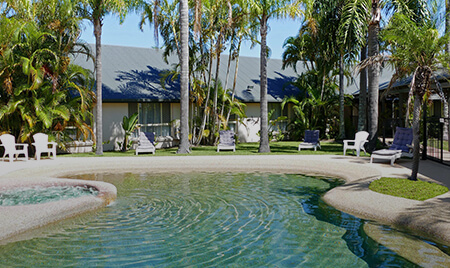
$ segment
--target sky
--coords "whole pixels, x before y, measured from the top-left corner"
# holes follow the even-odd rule
[[[108,15],[104,20],[104,23],[102,35],[102,44],[123,46],[151,48],[156,46],[154,39],[154,31],[147,25],[144,26],[144,31],[142,32],[139,28],[140,15],[135,14],[129,14],[125,19],[124,23],[121,25],[117,17]],[[270,30],[267,37],[267,43],[271,50],[270,58],[281,59],[283,51],[283,43],[288,37],[297,35],[300,25],[300,20],[285,19],[283,20],[270,20],[269,23]],[[89,43],[95,43],[92,24],[85,20],[81,39]],[[251,49],[250,48],[250,42],[242,45],[240,56],[259,57],[260,51],[260,46],[258,45]],[[162,40],[160,40],[160,45],[162,44]]]

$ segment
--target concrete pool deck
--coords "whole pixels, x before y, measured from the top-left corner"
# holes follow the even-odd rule
[[[26,181],[41,180],[47,178],[63,178],[71,175],[108,172],[113,173],[129,172],[138,173],[172,173],[209,172],[259,172],[288,173],[329,176],[343,178],[346,183],[329,191],[323,198],[329,204],[343,211],[365,219],[369,219],[402,228],[406,228],[444,244],[450,245],[450,192],[425,201],[418,201],[383,195],[367,189],[370,182],[383,176],[400,177],[405,178],[409,176],[411,160],[401,158],[394,166],[390,166],[388,162],[377,162],[370,165],[368,157],[364,157],[329,155],[256,155],[252,156],[230,155],[217,156],[179,156],[117,157],[59,157],[55,160],[46,159],[39,161],[31,160],[27,162],[18,161],[11,163],[0,161],[0,187],[8,181]],[[421,173],[420,178],[438,182],[450,188],[450,168],[431,161],[421,161],[419,169]],[[18,220],[13,217],[8,221]],[[0,228],[0,240],[2,230]]]

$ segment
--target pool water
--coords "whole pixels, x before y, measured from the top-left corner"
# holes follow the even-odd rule
[[[23,241],[13,242],[0,246],[0,264],[9,267],[37,267],[94,266],[109,267],[113,266],[180,267],[417,267],[387,248],[371,240],[363,231],[364,221],[334,209],[321,201],[320,196],[333,187],[339,184],[337,180],[296,175],[252,174],[201,174],[160,175],[142,174],[112,174],[91,176],[115,184],[118,189],[118,198],[114,204],[102,210],[46,228],[39,237]]]
[[[0,192],[0,206],[7,206],[24,205],[45,203],[55,201],[63,200],[85,196],[90,195],[97,195],[99,191],[94,188],[90,187],[74,186],[52,186],[50,187],[28,187],[6,190]]]

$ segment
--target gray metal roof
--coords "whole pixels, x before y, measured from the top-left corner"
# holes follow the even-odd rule
[[[379,78],[379,87],[380,91],[386,89],[389,84],[391,79],[394,72],[391,67],[386,67],[381,69],[381,74]],[[360,77],[359,72],[358,74],[354,74],[352,78],[352,83],[346,88],[345,92],[346,94],[359,95],[360,91]]]
[[[166,84],[166,89],[162,88],[160,84],[161,73],[168,70],[172,69],[172,64],[177,64],[179,58],[175,55],[170,57],[168,65],[162,59],[162,50],[143,48],[102,45],[102,68],[103,102],[176,102],[180,100],[179,81]],[[260,102],[260,67],[259,58],[245,57],[240,57],[238,69],[238,76],[236,86],[236,97],[244,102]],[[285,96],[293,96],[299,93],[298,89],[288,83],[296,79],[297,75],[292,68],[282,69],[282,61],[277,59],[269,59],[267,65],[268,87],[268,102],[281,102]],[[221,58],[220,73],[219,77],[224,87],[225,84],[228,56],[224,54]],[[80,55],[75,58],[74,63],[90,70],[94,69],[92,60],[87,61],[85,56]],[[228,85],[230,89],[232,84],[236,62],[232,62]],[[299,65],[297,69],[299,73],[304,72],[304,67]],[[92,44],[92,51],[95,51]]]

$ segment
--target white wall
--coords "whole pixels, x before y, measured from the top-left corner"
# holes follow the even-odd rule
[[[258,134],[260,130],[260,107],[259,103],[247,103],[246,110],[246,114],[247,118],[245,118],[243,123],[239,123],[238,126],[237,133],[239,142],[245,143],[250,142],[259,142],[260,138]]]
[[[261,137],[257,134],[260,130],[260,118],[258,117],[248,117],[244,119],[244,123],[239,123],[238,125],[238,129],[237,133],[239,142],[243,143],[254,142],[259,142],[260,138]]]
[[[123,116],[128,116],[128,103],[103,103],[103,133],[104,151],[115,150],[120,150],[116,142],[122,142],[124,137],[124,132],[121,126]],[[246,109],[246,114],[248,118],[244,118],[244,124],[239,123],[237,133],[240,142],[259,142],[259,137],[258,133],[260,130],[260,107],[259,103],[248,103]],[[180,103],[171,103],[171,116],[172,120],[179,119],[180,117]]]
[[[116,142],[122,142],[124,138],[124,132],[121,125],[124,116],[128,116],[128,103],[103,103],[103,142],[110,142],[104,144],[103,151],[116,150],[120,150]]]

